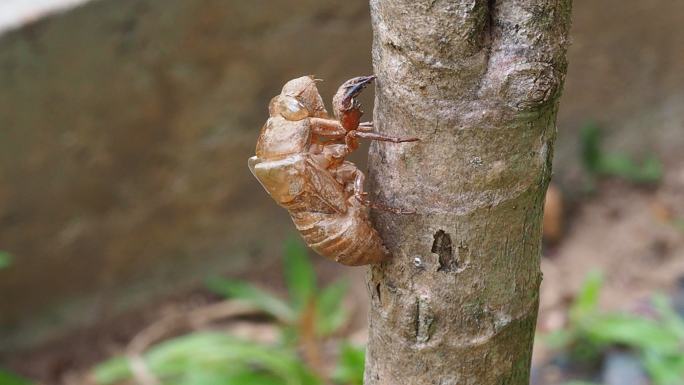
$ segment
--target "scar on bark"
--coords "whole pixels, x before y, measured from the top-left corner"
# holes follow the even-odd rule
[[[438,271],[443,271],[448,272],[456,270],[458,267],[458,262],[453,253],[452,241],[450,235],[443,230],[439,229],[434,235],[434,240],[432,245],[431,252],[437,254],[439,258],[439,265]]]
[[[375,287],[375,289],[379,305],[380,304],[382,304],[381,289],[381,283],[377,283]]]
[[[430,306],[428,298],[420,297],[416,299],[415,318],[415,329],[416,343],[423,344],[428,342],[434,332],[434,314]]]

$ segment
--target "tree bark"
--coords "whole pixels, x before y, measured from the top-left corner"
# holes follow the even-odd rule
[[[539,298],[542,206],[551,171],[557,106],[565,75],[571,0],[370,0],[374,34],[373,61],[377,80],[374,119],[378,131],[398,136],[422,138],[420,143],[399,145],[375,142],[371,147],[369,177],[374,200],[416,212],[406,215],[373,211],[373,220],[393,256],[390,261],[370,268],[367,283],[371,298],[370,329],[365,378],[365,385],[528,384],[533,339]]]

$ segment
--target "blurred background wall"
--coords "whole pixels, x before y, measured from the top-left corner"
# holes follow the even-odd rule
[[[0,271],[0,352],[41,341],[69,328],[90,324],[145,303],[156,296],[190,287],[211,273],[239,274],[267,269],[279,255],[281,241],[294,231],[286,214],[263,193],[246,168],[261,124],[265,121],[267,103],[285,81],[309,72],[327,80],[320,87],[327,102],[341,80],[370,72],[371,31],[366,0],[240,1],[204,0],[93,0],[71,9],[24,23],[0,35],[0,249],[13,255],[13,265]],[[587,121],[598,121],[608,130],[607,145],[637,154],[646,150],[675,155],[684,143],[684,3],[667,0],[575,0],[569,75],[561,105],[555,181],[570,190],[581,173],[577,158],[577,132]],[[667,167],[683,168],[683,156],[662,159]],[[371,99],[366,99],[366,111],[371,112]]]

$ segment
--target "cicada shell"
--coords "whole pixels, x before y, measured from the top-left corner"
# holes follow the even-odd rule
[[[353,266],[377,263],[389,258],[389,254],[369,217],[369,207],[390,208],[372,203],[366,199],[363,190],[364,175],[354,164],[344,159],[358,147],[358,138],[400,142],[417,140],[388,137],[371,131],[371,123],[360,124],[361,110],[355,96],[375,78],[371,76],[353,78],[343,84],[333,99],[335,118],[329,117],[312,76],[304,76],[285,83],[280,95],[272,98],[269,108],[269,118],[262,128],[256,147],[256,155],[250,158],[248,163],[250,170],[273,199],[288,211],[296,227],[307,244],[319,254],[340,263]]]

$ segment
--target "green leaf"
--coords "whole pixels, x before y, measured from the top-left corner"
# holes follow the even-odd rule
[[[316,287],[316,276],[305,246],[300,241],[293,239],[289,239],[285,245],[284,268],[285,280],[287,285],[291,303],[293,308],[299,312],[303,311],[313,298]]]
[[[245,384],[239,379],[246,378],[259,379],[261,385],[319,385],[320,381],[302,364],[294,352],[283,348],[241,340],[220,332],[197,332],[169,340],[154,346],[143,356],[150,371],[165,384],[183,385],[214,384]],[[115,358],[95,368],[95,377],[100,384],[111,384],[130,378],[130,372],[125,369],[128,365],[123,358]]]
[[[332,376],[334,382],[338,384],[349,385],[363,385],[364,370],[365,364],[365,349],[355,347],[348,343],[342,343],[340,350],[340,354],[337,366]]]
[[[325,288],[316,299],[316,331],[319,336],[326,336],[332,334],[340,328],[348,318],[348,314],[343,305],[343,300],[347,292],[348,286],[347,282],[343,281],[336,281]]]
[[[246,369],[233,374],[229,370],[223,371],[206,371],[199,369],[189,371],[183,375],[182,380],[178,381],[183,384],[200,385],[243,385],[247,384],[252,385],[287,385],[284,380],[266,372],[251,371]]]
[[[588,337],[598,343],[605,344],[622,344],[635,348],[652,350],[667,353],[671,353],[678,352],[681,347],[676,334],[671,331],[664,328],[657,322],[653,320],[628,314],[606,314],[587,320],[583,326],[585,332]]]
[[[636,182],[649,183],[654,183],[660,181],[664,175],[662,163],[658,157],[651,155],[645,159],[638,174],[634,179]]]
[[[682,342],[682,346],[684,346],[684,319],[675,310],[672,306],[670,301],[664,294],[655,294],[652,299],[652,303],[658,314],[664,327],[672,332]],[[683,351],[682,355],[684,355]]]
[[[107,385],[118,383],[131,377],[131,370],[128,359],[121,357],[115,357],[99,364],[93,369],[93,376],[97,384]]]
[[[262,345],[247,341],[243,341],[222,333],[210,332],[198,332],[165,342],[155,347],[146,355],[150,367],[154,373],[161,377],[171,376],[189,368],[206,371],[229,370],[233,373],[249,370],[253,372],[267,372],[283,380],[286,385],[311,385],[320,383],[301,363],[294,353],[278,347]]]
[[[574,333],[570,330],[556,330],[543,336],[543,341],[549,346],[554,349],[560,349],[567,348],[574,341],[576,337]]]
[[[292,323],[294,324],[283,325],[280,329],[280,343],[284,346],[293,346],[297,345],[298,341],[299,341],[300,335],[299,325]]]
[[[32,382],[17,375],[13,373],[0,369],[0,385],[31,385]]]
[[[283,322],[288,323],[295,322],[297,317],[293,309],[287,303],[271,294],[260,289],[250,284],[244,282],[215,277],[208,280],[206,284],[209,290],[227,297],[242,300],[253,305]]]
[[[601,385],[592,382],[582,381],[569,381],[571,382],[566,382],[561,385]]]
[[[629,181],[636,183],[654,183],[659,181],[662,177],[663,172],[661,163],[658,158],[652,155],[645,159],[643,163],[639,165],[626,155],[620,154],[605,154],[602,159],[599,169],[601,174],[620,177]]]
[[[572,323],[580,322],[585,318],[595,313],[597,309],[598,305],[600,291],[603,283],[603,279],[602,274],[598,271],[591,271],[586,277],[574,302],[570,309],[570,319]]]
[[[630,178],[637,166],[634,163],[630,158],[622,154],[604,154],[601,159],[598,170],[602,174],[612,176],[619,176],[630,180]]]
[[[581,130],[580,134],[581,156],[583,164],[586,170],[592,174],[596,173],[600,170],[602,157],[601,150],[601,133],[599,127],[594,123],[587,123]]]
[[[245,371],[229,377],[226,382],[217,382],[217,385],[247,385],[245,384],[254,385],[282,385],[286,383],[283,380],[273,376],[266,373],[259,373],[253,372]]]
[[[571,309],[570,322],[567,329],[560,332],[558,340],[560,345],[570,350],[571,357],[578,357],[582,351],[589,352],[593,359],[607,348],[615,345],[627,347],[638,352],[644,367],[653,381],[653,385],[681,385],[684,377],[684,320],[672,307],[668,299],[663,295],[655,295],[652,302],[657,314],[655,319],[633,314],[612,313],[603,313],[598,310],[598,299],[601,286],[601,278],[599,273],[593,272],[586,279]]]
[[[681,385],[684,374],[684,353],[681,352],[675,355],[665,356],[652,351],[646,351],[642,356],[642,361],[645,368],[653,382],[654,385]]]
[[[3,269],[8,267],[12,264],[13,260],[13,256],[9,253],[4,251],[0,251],[0,269]]]
[[[580,134],[581,148],[581,157],[585,170],[592,175],[616,176],[634,183],[655,183],[662,179],[663,173],[663,169],[661,161],[653,155],[648,156],[640,165],[627,155],[619,153],[604,153],[602,147],[601,129],[594,123],[589,123],[583,127]]]
[[[681,231],[684,231],[684,218],[675,218],[672,222],[673,226]]]

